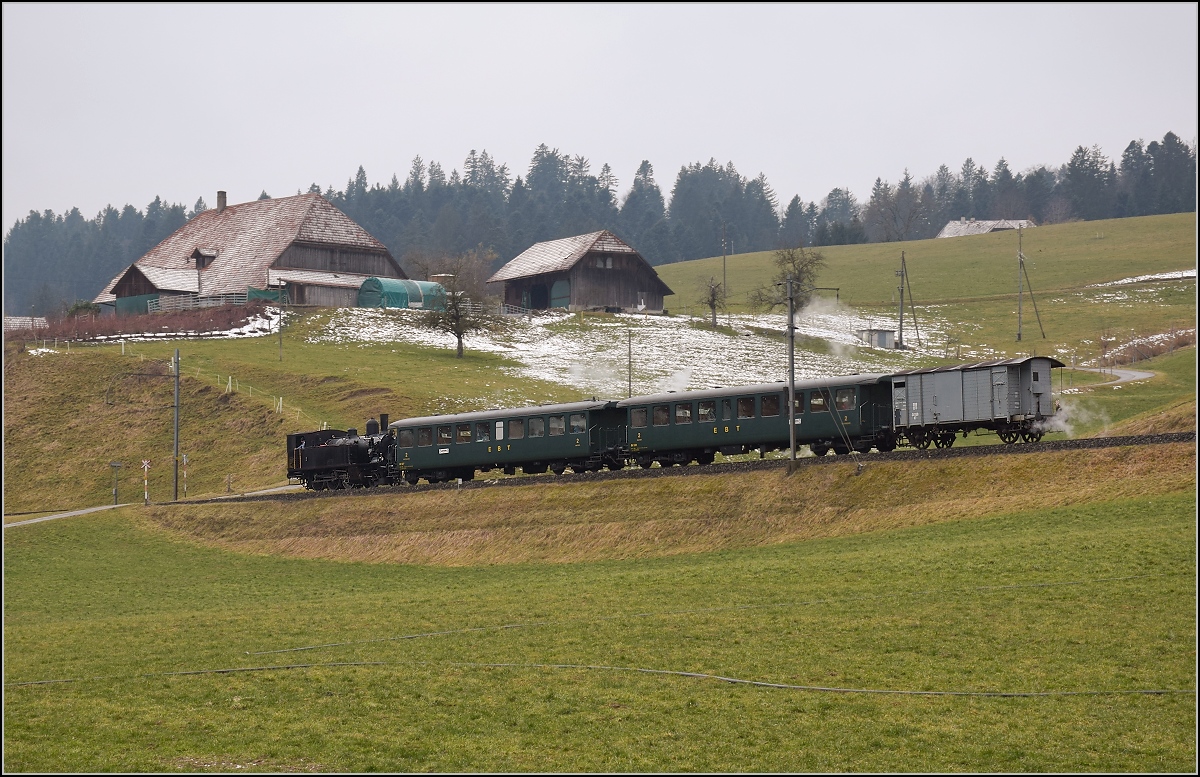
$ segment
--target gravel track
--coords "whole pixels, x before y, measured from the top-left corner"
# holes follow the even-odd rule
[[[787,468],[788,459],[763,459],[701,466],[652,467],[647,469],[635,468],[557,476],[549,474],[525,477],[508,477],[489,479],[484,475],[472,481],[431,484],[384,486],[367,489],[316,492],[307,491],[199,500],[188,500],[190,504],[225,502],[288,502],[306,499],[322,499],[394,494],[398,495],[428,491],[457,490],[533,485],[582,483],[629,479],[725,474]],[[1195,431],[1176,433],[1113,437],[1089,438],[1031,443],[1002,444],[942,449],[911,450],[853,455],[808,456],[796,460],[797,467],[867,464],[877,462],[938,460],[967,457],[1025,454],[1185,442],[1195,441]]]

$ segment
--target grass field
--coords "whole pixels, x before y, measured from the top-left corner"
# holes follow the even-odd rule
[[[1195,690],[1195,487],[1178,490],[1176,476],[1146,477],[1145,464],[1113,471],[1103,494],[1066,499],[1070,504],[775,545],[659,557],[562,564],[518,563],[444,567],[323,561],[229,552],[185,537],[135,508],[5,531],[5,769],[11,771],[306,770],[335,771],[1192,771],[1195,763],[1195,693],[1151,695],[1119,691]],[[795,686],[885,691],[1068,692],[1094,695],[1003,697],[848,693],[754,686],[636,669],[688,672]],[[913,471],[895,486],[937,483],[937,472]],[[303,665],[307,668],[180,675],[190,671]],[[1062,471],[1053,461],[1028,457],[1029,472]],[[20,682],[75,678],[77,682],[18,686]],[[334,643],[318,650],[262,653]],[[831,502],[853,483],[827,490]]]
[[[1195,443],[908,463],[829,461],[785,477],[779,471],[591,483],[533,477],[522,485],[448,492],[329,495],[300,504],[171,504],[172,380],[165,367],[176,346],[182,351],[182,437],[191,497],[281,485],[284,435],[326,422],[345,429],[385,411],[393,417],[578,398],[572,387],[520,378],[506,356],[414,345],[311,342],[330,314],[294,315],[280,345],[276,337],[91,346],[50,354],[7,342],[4,375],[4,524],[111,502],[112,460],[121,460],[120,501],[142,501],[141,459],[151,459],[149,507],[136,506],[4,529],[4,771],[1062,771],[1193,772],[1196,767],[1196,450]],[[831,262],[821,285],[840,286],[842,301],[884,313],[902,249],[920,302],[961,327],[963,346],[1088,357],[1099,336],[1196,325],[1194,280],[1087,289],[1089,284],[1195,266],[1195,215],[1039,227],[1023,236],[1048,340],[1041,341],[1028,305],[1021,351],[1015,345],[1015,234],[824,249]],[[1196,429],[1195,346],[1132,365],[1156,377],[1115,387],[1091,372],[1061,371],[1054,384],[1075,437]],[[658,268],[674,289],[720,268],[720,258]],[[742,286],[769,275],[769,254],[732,257],[731,276]],[[913,695],[917,692],[1071,693],[1042,696]]]
[[[1133,336],[1196,326],[1196,281],[1155,282],[1116,287],[1086,288],[1131,277],[1196,268],[1196,214],[1187,214],[1052,225],[1022,231],[1021,243],[1035,297],[1023,297],[1022,340],[1017,342],[1017,231],[1009,231],[957,238],[818,248],[826,258],[826,267],[818,279],[819,286],[837,288],[841,303],[895,322],[897,314],[896,272],[903,252],[919,317],[963,323],[952,329],[965,349],[980,347],[1014,356],[1028,353],[1076,355],[1082,360],[1099,356],[1101,335],[1123,342]],[[665,302],[671,311],[700,314],[698,286],[723,274],[721,257],[656,267],[663,280],[677,293]],[[773,274],[772,251],[727,257],[724,272],[729,279],[729,310],[745,312],[750,291],[769,282]],[[914,340],[912,319],[906,322],[906,336]],[[1036,319],[1039,312],[1047,336],[1043,339]]]

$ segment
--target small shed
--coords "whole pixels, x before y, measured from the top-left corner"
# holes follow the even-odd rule
[[[856,334],[860,340],[867,345],[880,348],[891,349],[895,349],[895,330],[879,329],[870,328],[868,329],[857,330]]]
[[[357,307],[394,308],[428,310],[444,310],[446,290],[439,283],[384,277],[372,277],[363,282],[358,292]]]
[[[604,310],[611,312],[663,312],[663,298],[673,293],[638,252],[611,232],[603,230],[583,235],[535,244],[494,273],[486,283],[504,283],[504,301],[507,305],[530,309],[564,308],[571,311]]]

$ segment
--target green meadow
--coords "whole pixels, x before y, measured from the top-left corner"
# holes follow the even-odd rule
[[[416,493],[388,489],[290,502],[171,503],[172,386],[165,362],[180,348],[189,499],[281,485],[284,436],[326,423],[356,428],[368,417],[452,412],[476,405],[576,400],[569,387],[519,379],[505,356],[390,343],[373,346],[307,342],[330,314],[297,313],[277,337],[108,344],[38,355],[32,343],[6,342],[4,404],[4,765],[13,772],[404,771],[1195,772],[1196,765],[1196,443],[929,461],[827,461],[785,476],[782,471],[586,483],[531,476],[515,486]],[[1016,234],[822,249],[830,263],[820,283],[839,287],[841,303],[885,313],[903,250],[921,311],[963,323],[960,347],[1094,357],[1098,337],[1195,327],[1195,280],[1092,287],[1101,282],[1195,267],[1195,214],[1035,228],[1021,237],[1047,338],[1042,341],[1026,297],[1023,343],[1015,343]],[[1054,377],[1075,436],[1145,434],[1196,429],[1196,356],[1193,345],[1132,365],[1155,377],[1114,387],[1092,372],[1065,369]],[[770,276],[770,253],[727,259],[735,293]],[[721,269],[719,258],[657,268],[678,293]],[[119,460],[121,508],[27,525],[11,523],[111,502],[112,460]],[[142,506],[144,458],[150,458],[151,506]]]
[[[1195,767],[1195,493],[1187,491],[774,546],[657,558],[570,564],[483,565],[451,568],[306,560],[218,551],[146,524],[135,508],[5,531],[5,764],[6,771],[769,771],[1193,771]],[[929,692],[1052,694],[1041,696],[914,695]],[[716,677],[775,684],[771,687],[724,681]]]

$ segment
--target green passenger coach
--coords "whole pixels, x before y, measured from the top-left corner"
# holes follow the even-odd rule
[[[549,470],[561,475],[568,467],[577,472],[598,470],[605,466],[616,469],[621,467],[621,415],[612,401],[588,401],[512,409],[492,410],[406,419],[389,424],[396,436],[396,460],[405,480],[413,485],[422,477],[432,483],[458,478],[470,481],[476,471],[499,469],[512,475],[518,466],[526,473],[543,473]]]

